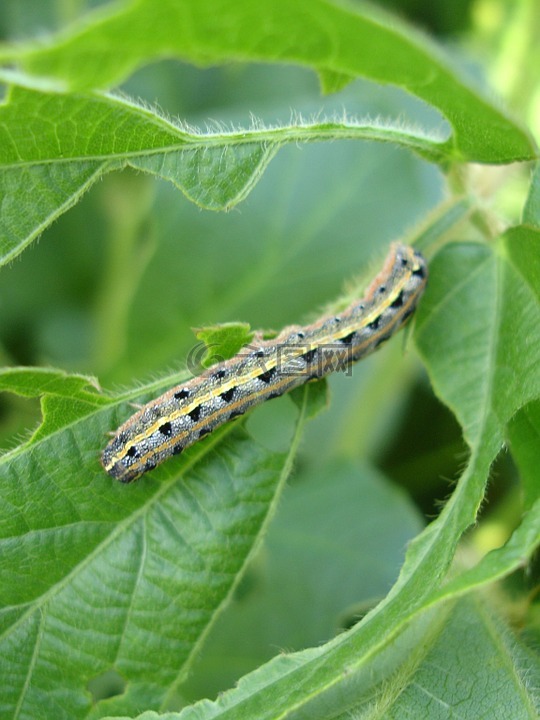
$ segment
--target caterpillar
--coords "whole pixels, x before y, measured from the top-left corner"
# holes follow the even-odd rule
[[[120,427],[103,451],[101,460],[104,468],[112,477],[123,483],[129,483],[170,457],[178,454],[226,422],[241,415],[258,404],[281,395],[310,380],[320,378],[336,370],[341,370],[373,352],[402,326],[414,311],[427,283],[427,265],[421,254],[409,246],[394,242],[381,270],[372,282],[361,300],[356,300],[338,315],[326,315],[309,326],[287,326],[278,336],[268,340],[257,339],[255,343],[244,348],[234,357],[211,367],[201,375],[171,389],[145,405]]]

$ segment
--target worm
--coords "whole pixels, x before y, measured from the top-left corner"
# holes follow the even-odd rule
[[[195,443],[218,427],[267,400],[277,397],[310,380],[321,378],[332,372],[342,370],[373,352],[400,329],[414,311],[427,283],[427,265],[421,254],[409,246],[393,242],[382,269],[369,286],[363,298],[355,300],[339,315],[325,315],[310,325],[286,327],[279,335],[269,340],[258,339],[230,359],[216,364],[199,376],[173,388],[146,404],[120,427],[103,451],[101,461],[105,470],[118,481],[128,483]]]

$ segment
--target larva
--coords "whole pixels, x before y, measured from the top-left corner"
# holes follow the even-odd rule
[[[267,400],[279,396],[304,383],[345,367],[373,352],[405,323],[414,310],[427,282],[427,267],[424,258],[410,246],[394,243],[380,272],[370,285],[363,299],[354,301],[339,315],[327,315],[305,327],[289,326],[273,339],[258,341],[230,359],[213,366],[201,375],[173,388],[144,406],[120,427],[102,453],[102,466],[115,479],[127,484],[170,457],[180,453],[219,426]]]

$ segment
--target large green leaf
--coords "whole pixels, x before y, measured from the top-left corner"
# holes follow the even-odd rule
[[[376,122],[337,121],[303,123],[275,128],[255,128],[239,131],[196,132],[171,123],[146,109],[122,99],[108,96],[47,94],[21,88],[13,88],[6,104],[0,107],[0,199],[3,209],[0,225],[0,264],[8,262],[24,249],[44,228],[78,200],[83,192],[105,173],[128,166],[151,173],[172,182],[191,200],[201,207],[216,210],[229,209],[245,198],[280,147],[292,143],[344,139],[371,139],[401,144],[431,157],[440,157],[442,141],[440,135]],[[33,197],[27,212],[25,208],[28,197]]]
[[[268,0],[254,10],[250,3],[194,2],[171,0],[158,8],[148,0],[141,0],[88,15],[84,22],[45,45],[4,47],[3,58],[22,62],[31,72],[69,78],[72,88],[86,91],[124,77],[131,69],[158,57],[173,56],[204,64],[242,59],[246,61],[295,62],[318,70],[329,87],[341,87],[345,78],[363,77],[404,87],[443,113],[451,123],[452,137],[437,129],[419,130],[400,121],[342,120],[330,118],[278,127],[257,126],[232,132],[195,131],[166,122],[161,114],[117,98],[98,94],[55,94],[60,87],[16,73],[4,72],[5,81],[14,84],[0,112],[0,194],[3,210],[0,226],[0,263],[12,259],[89,188],[103,173],[129,165],[171,181],[199,206],[216,210],[231,208],[247,196],[279,148],[288,143],[343,139],[370,139],[401,144],[440,164],[455,161],[508,162],[533,158],[537,153],[533,142],[512,118],[470,86],[429,41],[385,16],[372,16],[372,10],[344,3]],[[28,196],[35,198],[28,210],[23,207]],[[215,27],[215,18],[219,16],[219,32]]]
[[[58,418],[55,430],[0,459],[0,653],[2,669],[1,716],[23,718],[73,718],[102,715],[111,702],[92,707],[85,684],[113,668],[128,684],[121,708],[158,707],[186,671],[195,652],[236,583],[267,522],[291,465],[308,402],[308,389],[289,454],[271,452],[255,443],[240,426],[233,424],[133,485],[124,487],[108,477],[99,464],[99,454],[105,442],[105,434],[130,412],[126,403],[116,401],[78,418]],[[165,380],[145,389],[153,394],[165,386]],[[66,386],[79,384],[78,378],[66,379]],[[140,390],[122,398],[140,396]]]
[[[458,153],[476,160],[498,162],[532,157],[533,146],[529,137],[507,115],[468,84],[427,38],[400,24],[397,20],[356,2],[319,0],[265,0],[255,5],[247,0],[231,3],[224,0],[167,0],[159,5],[159,13],[151,0],[135,0],[88,16],[77,26],[51,40],[48,47],[4,48],[3,58],[16,59],[37,75],[66,79],[75,88],[104,88],[119,81],[142,63],[165,56],[177,56],[194,63],[207,65],[232,60],[298,63],[315,69],[322,74],[326,88],[341,87],[346,79],[362,75],[378,82],[400,85],[436,107],[448,118],[456,134],[452,143]]]

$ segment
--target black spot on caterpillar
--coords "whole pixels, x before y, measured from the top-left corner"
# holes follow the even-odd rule
[[[263,402],[283,394],[311,379],[320,378],[368,355],[397,331],[414,311],[427,283],[427,266],[423,257],[411,247],[394,242],[380,272],[370,285],[361,301],[356,300],[338,316],[325,316],[307,327],[287,327],[274,339],[257,342],[256,350],[243,351],[180,386],[175,387],[143,407],[122,425],[102,453],[102,466],[114,478],[127,484],[170,457],[179,453],[219,426]]]
[[[307,364],[313,362],[317,352],[317,348],[308,351],[304,353],[302,357],[306,363]]]
[[[224,392],[220,393],[220,396],[223,401],[228,403],[232,400],[235,393],[235,388],[233,387],[228,390]]]

